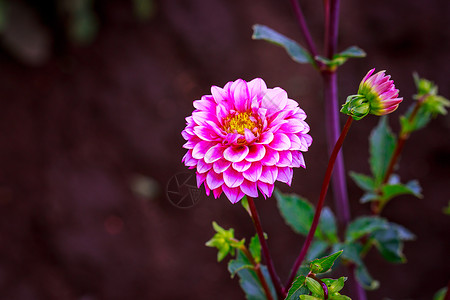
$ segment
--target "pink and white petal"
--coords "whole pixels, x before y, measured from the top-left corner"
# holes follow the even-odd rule
[[[200,159],[197,164],[197,171],[200,173],[204,173],[208,171],[212,168],[213,165],[211,164],[205,163],[203,159]]]
[[[226,132],[221,129],[218,124],[215,123],[211,121],[207,121],[208,126],[209,124],[209,129],[215,132],[215,134],[219,137],[224,138],[226,134]]]
[[[287,134],[287,135],[290,140],[291,144],[291,148],[288,150],[300,150],[302,147],[301,141],[297,134]]]
[[[225,185],[221,187],[224,193],[230,202],[234,204],[241,200],[245,195],[241,190],[240,188],[230,188]]]
[[[193,106],[197,109],[199,110],[208,111],[215,107],[216,105],[217,104],[213,102],[202,97],[202,99],[200,100],[196,100],[193,102]]]
[[[375,70],[375,68],[374,68],[370,70],[369,71],[365,76],[362,81],[363,82],[367,81],[368,78],[372,75]]]
[[[244,134],[246,142],[249,143],[253,142],[256,138],[255,134],[250,130],[246,128],[244,129]]]
[[[305,148],[306,149],[301,149],[301,151],[307,151],[309,146],[312,144],[312,137],[310,135],[306,134],[302,134],[301,136],[300,134],[300,139],[302,144]]]
[[[261,105],[263,107],[268,109],[268,114],[269,116],[279,111],[284,109],[287,103],[287,92],[282,89],[277,87],[272,89],[267,89],[267,90],[262,100]]]
[[[198,160],[192,157],[192,150],[188,150],[188,151],[184,156],[182,159],[182,162],[184,162],[186,166],[191,167],[196,166],[198,161]]]
[[[274,166],[263,166],[262,171],[262,173],[259,179],[259,181],[264,182],[270,184],[274,184],[278,175],[278,167]]]
[[[297,119],[289,119],[288,122],[287,122],[280,127],[280,131],[284,132],[285,133],[297,133],[302,131],[305,129],[305,125],[306,123],[301,120]]]
[[[212,190],[213,190],[223,185],[224,181],[222,174],[218,174],[216,173],[212,170],[211,170],[207,173],[205,185],[206,184]]]
[[[224,147],[220,144],[218,144],[208,149],[204,156],[204,159],[206,163],[212,163],[218,160],[223,157]]]
[[[300,151],[292,151],[292,167],[301,167],[306,168],[306,166],[303,155]]]
[[[200,173],[196,172],[197,186],[199,189],[201,185],[206,179],[207,174],[205,173]]]
[[[254,182],[256,182],[260,178],[262,171],[262,164],[259,162],[254,162],[250,167],[250,168],[242,173],[243,177],[248,180]]]
[[[270,147],[275,150],[281,151],[283,150],[287,150],[291,147],[291,143],[287,135],[283,133],[276,133],[275,132],[273,141],[270,144],[269,142],[269,147]]]
[[[280,158],[277,164],[275,165],[278,167],[286,167],[291,166],[292,162],[292,156],[291,151],[280,151],[279,154]]]
[[[254,198],[258,197],[258,191],[256,182],[252,182],[247,180],[244,180],[244,181],[240,186],[241,191],[246,195]]]
[[[221,173],[223,172],[230,167],[231,164],[232,163],[224,159],[220,159],[213,163],[213,170],[217,173]]]
[[[279,181],[288,184],[290,187],[291,185],[293,176],[293,172],[292,168],[288,167],[282,167],[284,168],[279,168],[278,171],[277,181]]]
[[[258,181],[257,185],[262,194],[263,194],[264,198],[269,197],[271,197],[272,194],[274,189],[274,185],[273,184],[269,184],[259,181]]]
[[[286,109],[290,109],[290,110],[298,108],[298,102],[292,99],[287,98],[289,99],[287,99]]]
[[[216,86],[212,86],[211,88],[211,92],[214,99],[216,103],[220,103],[220,102],[228,100],[228,94],[227,90],[221,88]]]
[[[230,146],[224,150],[223,155],[225,159],[231,162],[237,162],[241,161],[246,157],[249,152],[249,148],[248,147],[244,145],[245,146]]]
[[[272,166],[278,163],[279,159],[279,155],[278,151],[274,150],[269,147],[266,147],[266,153],[264,157],[261,161],[261,162],[263,165]]]
[[[194,129],[194,133],[201,139],[205,141],[214,141],[218,139],[220,137],[212,130],[211,130],[209,126],[205,126],[199,125],[201,126],[195,126]]]
[[[239,162],[232,163],[232,167],[237,171],[239,172],[243,172],[249,169],[252,164],[253,163],[246,161],[248,160],[243,160]]]
[[[256,78],[247,83],[247,84],[249,91],[250,100],[256,97],[259,101],[265,95],[267,88],[266,83],[260,78]]]
[[[192,113],[192,115],[193,119],[197,125],[207,125],[207,122],[205,121],[211,121],[216,122],[218,121],[216,115],[208,111],[201,111],[197,110]]]
[[[249,97],[249,93],[248,89],[247,84],[244,80],[240,79],[238,79],[231,85],[230,92],[232,94],[234,101],[236,109],[241,112],[247,111],[250,107],[250,102],[251,98]]]
[[[229,168],[223,172],[223,177],[225,184],[226,185],[231,188],[236,187],[238,187],[244,180],[244,178],[241,173],[238,172],[232,168]]]
[[[254,144],[249,146],[249,152],[246,157],[245,160],[251,162],[260,161],[265,156],[266,152],[266,147],[262,145],[258,144]]]
[[[274,137],[274,134],[271,132],[263,132],[259,138],[257,144],[268,144],[273,141]]]
[[[182,147],[186,149],[193,149],[198,142],[199,141],[189,140],[182,146]]]

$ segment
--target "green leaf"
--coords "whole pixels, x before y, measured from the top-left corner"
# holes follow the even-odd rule
[[[310,295],[300,295],[299,298],[300,296],[300,300],[322,300],[322,298],[315,297]]]
[[[390,221],[388,226],[391,228],[391,229],[396,231],[398,238],[403,241],[411,241],[416,239],[416,236],[410,231],[401,225],[391,222]]]
[[[264,290],[255,271],[251,268],[253,268],[245,255],[239,250],[235,262],[230,261],[229,266],[229,271],[233,274],[232,272],[237,273],[240,279],[239,283],[242,289],[246,295],[246,299],[251,300],[256,300],[267,299],[265,295]],[[276,293],[272,283],[267,269],[264,265],[260,265],[261,271],[268,285],[272,295],[275,300],[276,298]]]
[[[329,296],[329,300],[353,300],[349,297],[344,295],[340,295],[338,294],[336,295],[332,295],[330,298]]]
[[[374,201],[379,200],[379,195],[375,194],[376,193],[372,193],[368,192],[370,193],[365,193],[360,199],[360,203],[365,203]]]
[[[358,187],[359,187],[365,191],[370,192],[374,191],[375,189],[375,182],[373,178],[369,176],[351,171],[350,173],[350,177],[354,180]]]
[[[372,172],[374,176],[376,184],[377,185],[382,182],[386,173],[388,166],[390,160],[393,154],[396,144],[395,136],[392,132],[387,123],[387,119],[384,115],[380,120],[377,126],[371,133],[369,141],[370,141],[370,158],[369,160]]]
[[[337,230],[337,226],[336,219],[332,211],[329,207],[324,207],[322,210],[319,221],[318,229],[319,229],[323,236],[325,238],[332,244],[337,242],[338,241]]]
[[[287,52],[290,57],[295,61],[299,63],[309,63],[315,66],[315,61],[308,51],[302,47],[296,42],[292,40],[272,29],[264,25],[256,24],[253,27],[253,34],[252,38],[255,40],[265,40],[279,46],[283,47]]]
[[[361,285],[361,286],[367,290],[374,290],[378,288],[379,287],[379,283],[378,281],[373,279],[366,268],[364,264],[357,266],[355,273],[355,275],[357,280]]]
[[[308,251],[305,259],[308,261],[311,261],[317,258],[323,254],[328,247],[328,243],[320,240],[314,240],[311,244]]]
[[[407,261],[402,251],[403,249],[403,243],[395,229],[391,227],[375,231],[371,235],[374,241],[374,244],[384,258],[388,261],[394,263],[403,263]]]
[[[344,284],[347,279],[347,277],[340,277],[339,279],[335,280],[328,286],[328,290],[330,294],[333,294],[338,292],[341,291],[344,286]]]
[[[397,196],[401,195],[405,195],[408,194],[413,195],[419,198],[422,198],[421,192],[421,188],[418,182],[419,181],[414,180],[409,182],[405,185],[400,183],[394,184],[387,184],[383,186],[381,190],[382,194],[380,198],[380,200],[386,202]]]
[[[332,59],[329,59],[325,57],[321,56],[316,56],[315,58],[316,60],[321,62],[333,70],[342,65],[348,60],[348,58],[354,57],[356,58],[361,57],[365,57],[366,53],[361,49],[355,46],[353,46],[348,48],[342,52],[335,54]]]
[[[337,258],[341,255],[343,251],[341,250],[337,252],[325,257],[313,260],[310,264],[310,268],[311,272],[315,273],[315,274],[327,272],[329,270],[330,270]]]
[[[379,229],[383,229],[388,227],[388,222],[384,219],[374,216],[364,216],[358,218],[351,222],[347,228],[346,235],[346,243],[351,242],[356,240]]]
[[[335,55],[335,57],[342,57],[351,58],[349,57],[360,58],[365,57],[366,55],[365,51],[360,48],[356,46],[351,46],[345,50]]]
[[[277,200],[278,207],[286,223],[297,233],[303,235],[307,235],[313,220],[314,212],[314,207],[305,199],[297,195],[293,194],[283,194],[279,191],[275,191],[275,196]]]
[[[324,295],[322,286],[321,285],[321,284],[312,278],[311,277],[307,277],[306,280],[306,285],[313,295],[318,296],[322,299]]]
[[[259,239],[257,235],[256,235],[251,238],[249,246],[249,250],[255,261],[257,263],[261,262],[261,245]]]
[[[433,298],[433,300],[446,300],[443,298],[445,298],[447,291],[447,287],[443,287],[445,288],[441,288],[438,292],[437,291]]]
[[[308,287],[307,289],[305,285],[306,277],[304,276],[298,276],[294,281],[289,289],[288,293],[285,299],[286,300],[298,300],[300,295],[304,295],[309,294],[309,292]]]
[[[443,213],[447,215],[450,215],[450,201],[449,201],[447,206],[443,208]]]

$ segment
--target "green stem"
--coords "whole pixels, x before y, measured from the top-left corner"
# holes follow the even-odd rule
[[[328,188],[336,159],[341,148],[344,140],[349,130],[353,120],[352,116],[349,116],[339,138],[336,143],[330,157],[326,171],[321,190],[318,203],[316,207],[315,214],[309,231],[305,241],[301,250],[295,262],[290,275],[285,286],[286,291],[289,288],[293,281],[296,276],[298,270],[302,263],[313,240],[314,234],[317,228],[319,221],[322,209],[324,205],[325,198]]]
[[[279,277],[276,272],[272,259],[269,252],[267,243],[264,237],[264,234],[256,207],[252,197],[247,196],[247,198],[250,210],[251,216],[261,245],[262,253],[264,257],[267,264],[268,270],[273,283],[277,294],[280,299],[284,299],[285,295],[285,291],[282,285]]]

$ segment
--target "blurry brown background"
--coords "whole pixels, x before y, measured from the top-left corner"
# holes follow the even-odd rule
[[[0,299],[74,299],[85,300],[108,299],[244,299],[236,279],[230,279],[225,262],[216,263],[216,250],[203,246],[213,234],[211,223],[214,219],[223,226],[236,228],[237,237],[249,237],[253,232],[252,224],[240,205],[232,205],[225,199],[214,200],[204,196],[195,207],[183,210],[172,206],[167,199],[165,189],[172,175],[188,170],[181,164],[184,120],[193,110],[192,101],[208,93],[211,85],[223,86],[229,80],[263,77],[269,87],[280,86],[307,112],[314,142],[306,156],[307,170],[295,170],[293,187],[278,185],[284,191],[296,192],[316,202],[327,161],[320,76],[310,67],[292,62],[282,49],[264,42],[251,40],[251,26],[256,23],[265,24],[297,40],[302,40],[288,1],[271,0],[99,1],[24,1],[2,0],[0,11]],[[405,101],[389,122],[394,129],[398,129],[397,117],[409,106],[414,89],[412,71],[436,82],[443,96],[450,97],[450,2],[446,0],[385,0],[371,1],[343,0],[338,50],[357,44],[367,52],[367,58],[350,60],[339,71],[340,102],[355,91],[362,77],[372,67],[389,70]],[[369,299],[431,299],[434,292],[447,284],[449,278],[450,218],[441,212],[450,199],[450,117],[439,117],[426,129],[415,133],[407,143],[399,173],[404,181],[418,178],[424,190],[424,199],[400,197],[387,206],[384,216],[407,227],[417,235],[417,241],[405,243],[408,265],[389,265],[374,250],[368,254],[368,269],[381,283],[380,289],[369,293]],[[303,241],[286,226],[277,211],[274,199],[258,199],[257,203],[278,272],[285,279]],[[353,126],[344,147],[347,168],[368,174],[367,138],[378,118],[368,117]],[[322,1],[300,1],[317,44],[322,47]],[[350,180],[348,184],[353,216],[369,213],[368,207],[357,202],[362,193]]]

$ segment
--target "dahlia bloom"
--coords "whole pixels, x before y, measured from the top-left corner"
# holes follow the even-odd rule
[[[287,94],[283,89],[277,87],[272,89],[267,88],[265,83],[260,77],[249,82],[239,79],[233,82],[228,82],[223,88],[212,86],[211,91],[212,95],[206,95],[193,103],[196,109],[191,116],[186,118],[187,126],[182,132],[182,136],[187,142],[182,146],[188,150],[182,160],[188,168],[196,168],[197,182],[198,187],[204,184],[207,195],[212,191],[215,198],[219,197],[223,192],[232,203],[236,203],[246,195],[253,197],[258,197],[258,190],[266,197],[271,197],[276,179],[277,180],[291,185],[294,167],[305,167],[305,162],[301,151],[307,151],[312,142],[308,125],[305,121],[306,115],[294,100],[288,99]]]
[[[360,84],[357,95],[348,96],[346,103],[342,107],[341,112],[351,115],[354,119],[358,120],[370,113],[379,116],[388,114],[396,110],[400,102],[402,102],[403,98],[398,98],[399,90],[395,88],[394,82],[391,80],[389,75],[385,75],[385,71],[381,71],[373,75],[372,75],[375,69],[371,69],[363,79]]]

